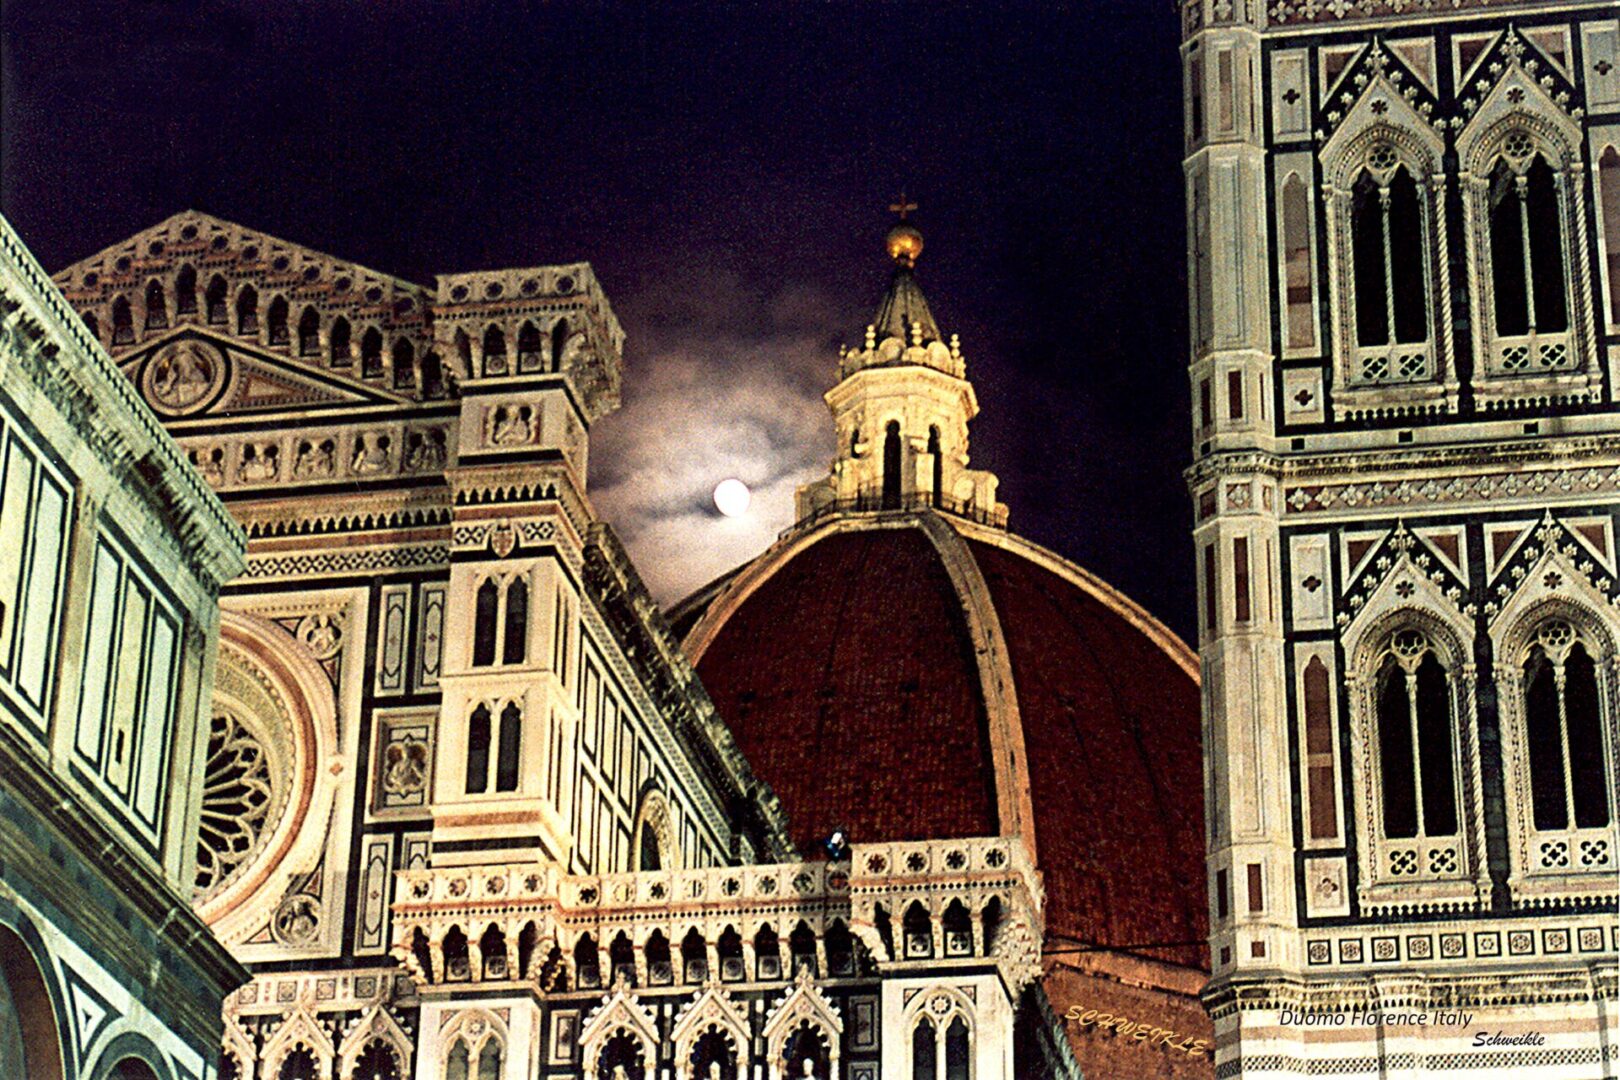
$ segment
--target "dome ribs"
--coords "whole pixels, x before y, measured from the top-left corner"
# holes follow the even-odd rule
[[[916,529],[831,534],[792,556],[733,611],[699,661],[700,675],[747,757],[783,799],[797,844],[810,851],[835,827],[846,827],[854,839],[896,840],[993,835],[998,832],[987,724],[964,616],[932,544]]]
[[[1047,933],[1065,945],[1081,943],[1143,953],[1178,964],[1207,967],[1204,946],[1161,947],[1203,939],[1207,931],[1206,888],[1203,866],[1203,792],[1198,686],[1173,657],[1099,596],[1013,550],[976,540],[969,541],[995,601],[1012,657],[1036,814],[1041,869],[1047,883]]]

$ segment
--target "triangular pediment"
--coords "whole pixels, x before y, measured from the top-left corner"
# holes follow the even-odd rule
[[[140,279],[154,267],[165,274],[174,263],[185,260],[193,261],[200,273],[223,266],[251,266],[263,271],[286,274],[299,281],[311,267],[331,278],[347,276],[358,289],[374,284],[389,292],[400,290],[427,294],[427,288],[264,232],[194,210],[183,211],[68,266],[52,275],[54,281],[70,295],[76,288],[98,288],[109,279],[123,278]],[[86,275],[95,275],[95,279],[86,283]]]
[[[138,352],[119,359],[120,366],[155,412],[167,421],[339,407],[369,406],[408,403],[410,399],[317,366],[255,351],[229,339],[192,328],[183,328]]]

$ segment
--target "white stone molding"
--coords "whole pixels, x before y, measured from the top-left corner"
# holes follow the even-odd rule
[[[662,792],[655,788],[650,788],[642,795],[640,807],[637,811],[631,842],[631,857],[633,864],[639,864],[644,839],[650,832],[659,855],[660,869],[677,869],[681,867],[681,855],[677,833],[673,826],[668,800]]]
[[[741,1072],[746,1066],[750,1031],[746,1005],[735,1002],[717,980],[711,978],[698,995],[679,1012],[669,1038],[674,1046],[675,1080],[708,1080],[693,1073],[691,1060],[698,1041],[708,1033],[717,1032],[729,1040],[734,1060]]]
[[[1475,308],[1474,389],[1483,405],[1543,399],[1587,400],[1600,390],[1589,261],[1586,199],[1587,189],[1580,128],[1529,69],[1538,62],[1522,60],[1510,35],[1509,58],[1498,80],[1455,140],[1463,202],[1470,291]],[[1495,332],[1495,303],[1489,223],[1489,193],[1492,170],[1503,160],[1521,177],[1539,153],[1552,169],[1561,225],[1568,329],[1562,332],[1500,339]],[[1515,368],[1508,354],[1524,350],[1524,366]],[[1562,351],[1562,361],[1549,359]]]
[[[1620,647],[1620,616],[1606,596],[1590,580],[1593,573],[1603,574],[1547,515],[1534,537],[1540,551],[1526,570],[1511,574],[1518,584],[1492,618],[1488,630],[1493,645],[1509,837],[1510,871],[1508,882],[1514,906],[1523,907],[1615,896],[1620,890],[1620,836],[1615,819],[1616,761],[1620,759]],[[1572,820],[1564,830],[1539,831],[1534,828],[1524,669],[1542,629],[1554,620],[1566,623],[1594,662],[1606,766],[1612,816],[1607,827],[1579,829]],[[1565,866],[1553,865],[1553,848],[1560,845]]]
[[[358,1058],[370,1043],[380,1040],[393,1048],[398,1055],[402,1076],[408,1072],[414,1051],[413,1043],[389,1010],[381,1002],[373,1005],[352,1024],[337,1051],[341,1080],[352,1076]]]
[[[312,1052],[318,1067],[318,1080],[335,1080],[333,1071],[335,1052],[331,1042],[304,1004],[299,1004],[288,1013],[266,1044],[262,1057],[265,1077],[277,1077],[285,1056],[301,1044]]]
[[[224,1052],[232,1055],[241,1070],[239,1080],[255,1080],[258,1070],[258,1058],[252,1040],[242,1026],[233,1006],[237,995],[232,995],[225,1002],[222,1041]]]
[[[1477,675],[1472,653],[1473,632],[1470,622],[1410,554],[1416,542],[1400,527],[1393,536],[1384,579],[1345,625],[1340,638],[1346,659],[1345,683],[1349,704],[1352,751],[1352,811],[1362,845],[1358,891],[1362,911],[1471,909],[1488,905],[1491,889],[1485,850],[1476,695]],[[1446,672],[1453,737],[1453,775],[1456,791],[1458,828],[1455,837],[1385,840],[1376,696],[1378,670],[1396,634],[1410,629],[1422,633]],[[1399,852],[1407,865],[1407,851],[1417,864],[1412,872],[1392,873],[1393,861]]]
[[[587,1017],[581,1031],[580,1042],[583,1049],[583,1073],[587,1076],[597,1076],[600,1055],[609,1041],[620,1036],[628,1037],[640,1047],[645,1068],[650,1073],[658,1060],[657,1051],[660,1042],[656,1025],[652,1016],[640,1003],[634,990],[623,980],[618,980],[613,989]]]
[[[1323,201],[1326,211],[1335,413],[1450,411],[1454,407],[1458,388],[1445,303],[1449,295],[1447,267],[1449,246],[1444,213],[1446,182],[1442,166],[1445,150],[1444,140],[1383,71],[1368,80],[1356,101],[1320,152]],[[1429,334],[1425,342],[1362,348],[1356,338],[1355,276],[1351,232],[1353,188],[1364,168],[1382,185],[1403,166],[1419,189]],[[1367,364],[1383,364],[1388,373],[1380,377],[1363,376]],[[1400,376],[1403,363],[1417,369],[1421,359],[1425,373]]]
[[[475,1072],[483,1049],[493,1040],[499,1047],[504,1072],[511,1046],[507,1025],[491,1010],[473,1007],[457,1012],[444,1024],[439,1033],[439,1076],[446,1076],[449,1056],[459,1040],[467,1045],[470,1072]]]
[[[204,898],[198,911],[222,940],[237,945],[262,928],[280,901],[289,874],[312,869],[326,845],[328,821],[340,787],[348,786],[338,719],[338,708],[330,676],[308,647],[279,625],[259,615],[225,609],[221,613],[222,661],[215,685],[219,706],[249,722],[254,737],[262,741],[274,769],[285,770],[272,781],[285,786],[275,818],[247,865],[215,894]],[[259,688],[261,700],[274,703],[275,717],[249,716],[250,708],[232,708],[232,670],[238,670],[245,689]],[[340,633],[346,638],[363,631],[363,619],[347,618]],[[316,940],[328,937],[323,926]]]
[[[762,1033],[766,1041],[768,1080],[790,1080],[786,1058],[788,1039],[804,1025],[820,1032],[828,1048],[830,1065],[830,1080],[839,1078],[839,1052],[843,1023],[838,1010],[819,990],[808,972],[801,972],[796,979],[794,988],[775,1004],[768,1013]]]

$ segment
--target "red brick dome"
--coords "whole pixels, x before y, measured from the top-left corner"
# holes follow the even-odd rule
[[[1032,844],[1046,887],[1047,950],[1099,947],[1207,970],[1200,703],[1196,658],[1179,639],[1140,608],[1094,576],[1026,540],[926,511],[845,517],[788,536],[743,569],[693,596],[672,613],[703,682],[753,767],[781,797],[800,848],[808,852],[840,826],[857,842],[1017,834]]]

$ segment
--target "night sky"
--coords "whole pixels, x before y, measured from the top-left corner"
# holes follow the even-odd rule
[[[839,342],[858,343],[887,280],[881,240],[902,187],[921,205],[913,219],[927,240],[917,273],[945,333],[959,332],[982,410],[972,429],[973,465],[998,472],[1014,529],[1099,573],[1189,637],[1194,607],[1188,505],[1179,472],[1190,458],[1176,13],[1168,0],[1075,4],[549,4],[351,0],[237,3],[10,0],[3,5],[0,207],[51,272],[189,207],[426,284],[435,273],[589,259],[628,333],[623,410],[592,431],[592,498],[625,538],[650,584],[667,601],[763,547],[791,518],[791,488],[826,470],[832,423],[818,397],[832,382]],[[755,487],[755,510],[740,522],[715,516],[708,492],[730,474]]]

